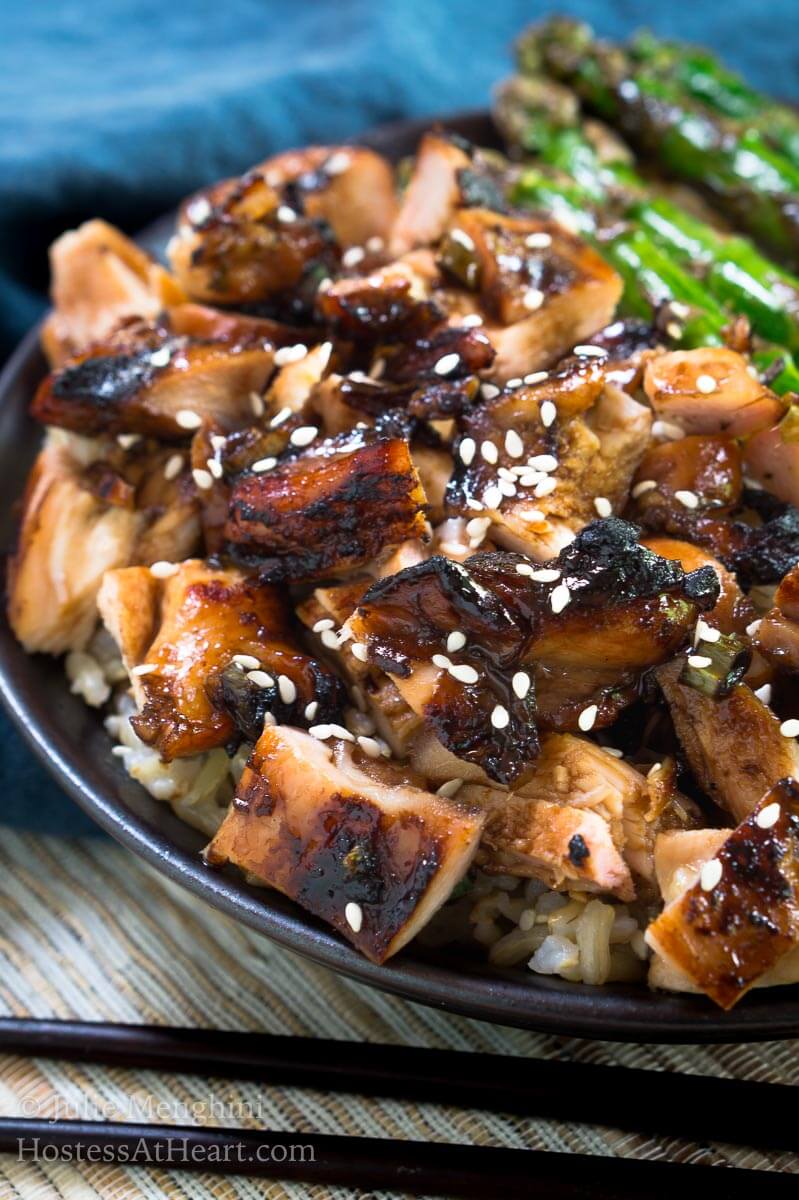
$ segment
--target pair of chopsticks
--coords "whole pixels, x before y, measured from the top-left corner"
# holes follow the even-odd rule
[[[720,1141],[777,1150],[796,1150],[795,1090],[789,1086],[507,1056],[225,1031],[0,1018],[0,1052],[313,1088],[611,1126],[642,1134]],[[675,1187],[722,1189],[724,1197],[751,1195],[753,1187],[772,1195],[795,1193],[795,1182],[778,1173],[516,1149],[202,1127],[0,1118],[0,1151],[33,1156],[41,1146],[57,1148],[48,1152],[86,1161],[88,1147],[101,1147],[102,1161],[353,1186],[423,1195],[533,1197],[562,1200],[674,1196]]]

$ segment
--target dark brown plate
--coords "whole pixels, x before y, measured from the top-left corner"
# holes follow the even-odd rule
[[[278,893],[248,886],[236,872],[210,872],[199,856],[204,839],[125,774],[97,715],[69,692],[61,663],[26,655],[11,635],[4,614],[0,620],[0,694],[10,714],[32,749],[61,785],[95,821],[125,846],[204,900],[292,950],[338,972],[409,999],[492,1022],[592,1038],[666,1042],[754,1041],[799,1036],[799,987],[755,991],[727,1015],[704,998],[649,992],[645,987],[613,984],[599,988],[536,976],[524,970],[498,971],[460,950],[427,952],[414,944],[382,968],[365,960],[329,929]],[[0,536],[7,551],[13,535],[13,512],[40,441],[40,431],[26,415],[30,396],[46,369],[35,329],[22,342],[0,378]],[[359,140],[397,159],[411,152],[430,121],[414,121],[383,127]],[[447,119],[445,125],[485,145],[495,139],[487,114],[470,112]],[[142,244],[157,252],[162,249],[174,219],[170,215],[142,235]]]

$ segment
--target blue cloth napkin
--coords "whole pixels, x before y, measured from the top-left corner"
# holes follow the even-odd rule
[[[62,230],[96,214],[134,232],[201,183],[241,170],[271,152],[294,144],[343,138],[384,120],[486,105],[492,83],[509,71],[511,39],[527,24],[559,6],[518,0],[298,0],[203,0],[171,5],[155,0],[30,0],[0,8],[0,361],[44,309],[47,284],[46,246]],[[796,0],[726,0],[725,4],[660,5],[634,0],[564,0],[563,9],[591,21],[600,32],[617,37],[644,23],[666,34],[710,44],[754,83],[790,99],[799,97],[799,58],[790,38],[795,28]],[[90,827],[33,762],[4,718],[0,718],[0,783],[5,799],[1,819],[14,824],[75,833]]]

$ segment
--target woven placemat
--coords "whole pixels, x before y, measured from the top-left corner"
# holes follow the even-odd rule
[[[531,1058],[556,1058],[799,1084],[799,1042],[714,1047],[611,1044],[532,1034],[455,1017],[387,996],[306,962],[212,910],[110,842],[24,835],[7,829],[0,836],[0,1006],[4,1014],[190,1025],[498,1052]],[[642,1138],[610,1129],[421,1104],[326,1095],[319,1092],[117,1069],[0,1057],[0,1111],[5,1115],[67,1116],[233,1126],[472,1143],[799,1171],[799,1155],[771,1154],[669,1139]],[[311,1197],[345,1198],[358,1192],[101,1164],[25,1163],[0,1155],[0,1197],[27,1200],[145,1200]]]

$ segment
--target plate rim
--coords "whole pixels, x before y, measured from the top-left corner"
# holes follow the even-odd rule
[[[714,1008],[705,997],[649,991],[646,986],[608,985],[597,987],[526,976],[520,971],[466,974],[406,950],[380,967],[361,956],[331,929],[318,924],[295,903],[283,911],[269,905],[269,893],[246,884],[243,879],[208,869],[199,857],[170,842],[168,835],[128,808],[119,792],[105,795],[92,780],[92,770],[80,762],[80,749],[69,745],[55,718],[49,721],[34,711],[37,702],[17,677],[23,660],[31,660],[11,634],[3,613],[0,643],[0,699],[25,743],[65,792],[107,833],[152,866],[202,900],[278,944],[348,978],[425,1005],[480,1020],[552,1034],[604,1040],[665,1043],[766,1041],[799,1036],[799,987],[754,992],[728,1014]],[[381,149],[417,138],[437,122],[460,133],[472,128],[491,128],[487,110],[470,111],[390,122],[347,140]],[[20,342],[0,373],[0,411],[40,352],[38,323]],[[147,245],[173,214],[165,214],[136,239]],[[82,705],[80,698],[69,696],[65,677],[63,686],[69,702]],[[116,759],[114,778],[127,778]],[[0,461],[9,450],[0,444]]]

